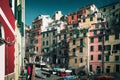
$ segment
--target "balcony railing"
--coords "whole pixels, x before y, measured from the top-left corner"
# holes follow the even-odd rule
[[[78,56],[77,53],[69,53],[69,56],[72,57],[77,57]]]

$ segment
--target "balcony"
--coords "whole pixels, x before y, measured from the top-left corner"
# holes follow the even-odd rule
[[[29,52],[32,56],[33,55],[37,54],[37,51],[30,50]]]
[[[77,57],[78,56],[77,53],[69,53],[69,57]]]

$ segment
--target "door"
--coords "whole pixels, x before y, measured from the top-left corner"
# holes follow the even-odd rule
[[[116,72],[120,72],[120,65],[118,64],[116,64]]]

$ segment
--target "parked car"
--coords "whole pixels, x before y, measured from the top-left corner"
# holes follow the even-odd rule
[[[47,72],[43,72],[41,73],[47,77],[51,77],[51,74]]]
[[[38,77],[44,79],[47,77],[39,71],[37,69],[35,72],[35,77]]]
[[[64,78],[58,78],[60,79],[56,79],[59,80],[64,80]]]
[[[59,76],[64,77],[69,75],[65,73],[61,73],[61,75]]]
[[[72,75],[70,76],[66,76],[65,75],[64,80],[76,80],[77,79],[76,76]]]
[[[97,80],[115,80],[115,78],[111,76],[98,76],[94,79]]]

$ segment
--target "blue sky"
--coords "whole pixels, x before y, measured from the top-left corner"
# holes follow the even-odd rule
[[[69,13],[74,13],[72,12],[78,11],[76,10],[86,5],[94,3],[97,7],[101,7],[105,5],[110,4],[117,1],[120,1],[120,0],[25,0],[25,17],[26,21],[25,19],[27,25],[31,25],[33,20],[39,15],[50,15],[52,17],[54,13],[55,12],[60,10],[60,12],[61,10],[63,14],[66,15]]]

